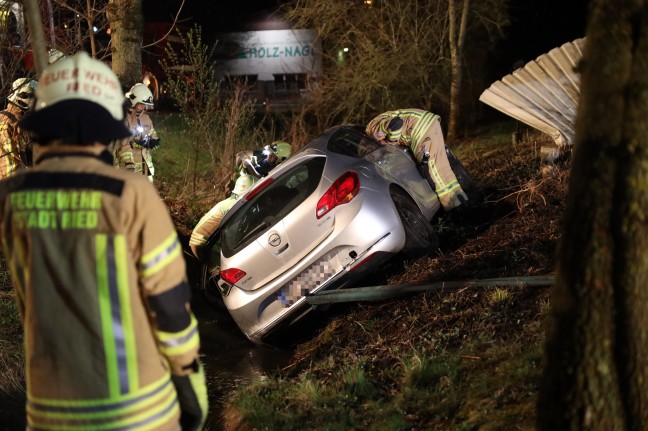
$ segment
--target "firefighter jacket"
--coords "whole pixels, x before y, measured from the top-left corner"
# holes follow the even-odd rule
[[[209,211],[202,217],[191,233],[189,244],[192,251],[196,257],[199,257],[200,250],[206,243],[209,238],[217,229],[221,221],[225,215],[231,208],[237,200],[237,196],[233,194],[229,197],[219,202]]]
[[[98,157],[104,146],[89,147],[54,146],[46,148],[32,169],[20,171],[0,183],[0,223],[3,251],[9,263],[19,311],[24,327],[26,359],[28,429],[93,430],[105,429],[178,430],[183,398],[197,400],[206,415],[206,389],[198,361],[199,338],[196,320],[189,307],[190,295],[181,248],[168,212],[152,184],[144,177],[116,169]],[[187,378],[195,384],[187,395]]]
[[[414,156],[419,163],[426,163],[431,179],[434,183],[436,193],[442,206],[448,211],[469,200],[452,169],[446,153],[446,148],[440,124],[440,117],[427,111],[416,109],[403,109],[394,111],[389,111],[379,115],[370,121],[366,129],[367,134],[387,144],[405,146],[410,148]],[[403,123],[397,128],[392,130],[388,126],[393,119],[400,118]]]
[[[126,126],[132,133],[131,137],[125,139],[117,143],[114,155],[116,164],[119,168],[129,170],[149,176],[154,176],[154,168],[151,151],[159,146],[159,138],[156,131],[154,130],[152,121],[150,117],[146,112],[142,112],[138,115],[134,109],[131,109],[125,119]]]
[[[19,168],[27,165],[29,161],[30,142],[28,134],[20,129],[17,123],[22,113],[15,105],[9,104],[9,109],[0,112],[0,179],[8,177],[12,174]]]

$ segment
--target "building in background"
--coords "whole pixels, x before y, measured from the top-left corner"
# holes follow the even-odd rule
[[[226,33],[219,36],[216,51],[216,70],[218,78],[230,83],[243,83],[249,86],[249,94],[257,101],[256,108],[276,111],[287,111],[297,109],[307,97],[308,91],[314,89],[322,74],[322,62],[319,43],[313,31],[308,29],[277,29]]]

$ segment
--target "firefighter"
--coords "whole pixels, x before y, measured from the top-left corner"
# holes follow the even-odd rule
[[[32,147],[30,138],[28,133],[23,132],[18,125],[18,122],[26,111],[31,108],[34,98],[34,90],[38,84],[36,81],[25,78],[19,78],[12,83],[12,91],[8,97],[7,109],[0,111],[0,138],[1,142],[0,155],[0,179],[8,177],[21,167],[30,165],[32,157]]]
[[[36,93],[36,106],[20,122],[21,127],[34,133],[34,138],[43,148],[32,169],[18,171],[0,184],[0,227],[3,252],[9,263],[18,309],[24,326],[27,392],[27,428],[70,431],[98,429],[200,430],[208,411],[204,372],[198,359],[199,339],[196,320],[190,308],[190,295],[181,248],[169,214],[152,184],[143,176],[116,169],[102,159],[108,142],[131,135],[124,123],[124,99],[118,79],[108,66],[82,52],[50,64],[43,72]]]
[[[450,165],[440,124],[440,116],[419,109],[401,109],[380,114],[370,121],[366,128],[366,133],[383,144],[408,146],[419,163],[426,163],[431,178],[435,186],[435,191],[445,211],[449,211],[460,206],[468,201],[468,197],[459,182]]]
[[[201,250],[204,246],[209,238],[217,229],[222,219],[239,197],[246,193],[258,179],[250,175],[243,174],[236,180],[234,188],[230,196],[219,202],[209,211],[203,216],[193,230],[189,242],[190,247],[195,256],[200,258]]]
[[[130,106],[126,120],[126,126],[131,132],[130,137],[120,142],[114,156],[118,167],[146,175],[152,182],[155,171],[151,151],[160,147],[160,140],[153,126],[152,120],[145,111],[153,107],[153,95],[146,85],[142,83],[137,83],[125,94]]]
[[[268,175],[271,170],[279,164],[291,156],[291,145],[283,141],[276,141],[266,146],[261,150],[248,150],[242,151],[237,154],[235,163],[236,169],[239,173],[245,173],[260,178]]]

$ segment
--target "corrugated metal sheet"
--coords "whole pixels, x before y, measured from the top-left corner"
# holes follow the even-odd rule
[[[580,77],[575,71],[576,66],[582,57],[585,38],[581,38],[554,49],[494,83],[482,93],[479,100],[496,109],[518,120],[551,136],[559,147],[571,146],[574,140],[575,130],[574,126],[579,95]]]

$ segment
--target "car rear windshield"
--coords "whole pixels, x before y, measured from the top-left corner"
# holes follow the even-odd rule
[[[308,160],[275,179],[258,194],[254,195],[229,218],[222,227],[221,236],[222,252],[225,257],[230,257],[245,247],[277,223],[292,211],[314,192],[320,182],[325,163],[325,157],[315,157]]]
[[[348,156],[359,158],[381,147],[380,144],[372,140],[359,130],[347,128],[343,128],[334,134],[329,140],[327,147],[329,151]]]

